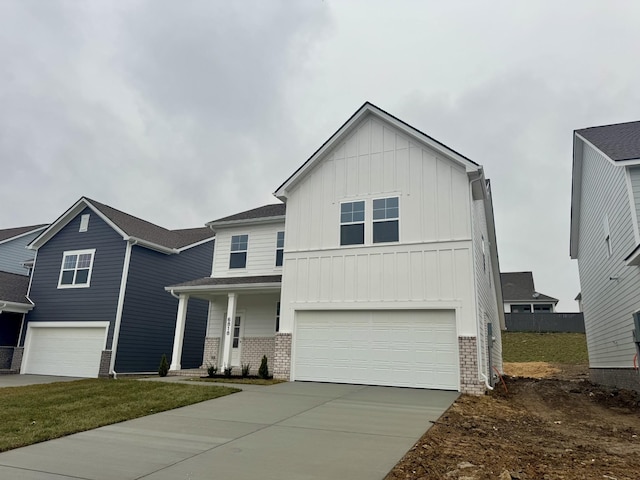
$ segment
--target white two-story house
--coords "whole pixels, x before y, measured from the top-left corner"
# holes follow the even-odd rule
[[[481,166],[370,103],[366,103],[274,193],[284,203],[266,206],[214,221],[208,224],[217,232],[212,276],[166,288],[180,299],[171,370],[179,370],[188,298],[207,298],[210,304],[204,363],[215,362],[220,368],[250,363],[254,372],[265,354],[275,376],[283,379],[444,389],[481,394],[502,366],[500,329],[505,327],[490,185]]]

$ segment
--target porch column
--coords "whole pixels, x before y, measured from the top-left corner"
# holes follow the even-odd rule
[[[186,320],[187,308],[189,296],[185,294],[186,295],[180,295],[177,314],[172,356],[171,359],[170,370],[181,370],[181,359],[183,346],[184,334]]]
[[[223,370],[231,366],[233,330],[235,321],[237,300],[237,293],[228,293],[228,299],[227,316],[224,334],[222,339],[223,347],[222,366]]]

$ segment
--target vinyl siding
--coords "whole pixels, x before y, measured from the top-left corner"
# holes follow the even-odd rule
[[[502,355],[501,334],[496,291],[491,262],[490,250],[497,247],[490,245],[484,200],[475,200],[473,204],[473,218],[474,238],[473,242],[474,254],[477,317],[478,327],[478,341],[482,372],[489,378],[493,375],[490,366],[490,360],[497,369],[502,371]],[[488,353],[488,322],[492,323],[494,341],[490,359]],[[483,262],[482,236],[485,240],[485,258]]]
[[[632,313],[640,308],[640,267],[627,267],[623,260],[635,246],[630,199],[627,189],[624,167],[614,165],[589,146],[584,144],[582,168],[582,190],[579,228],[578,263],[588,347],[591,367],[631,367],[635,350],[632,340]],[[608,217],[613,254],[608,257],[603,224],[605,216]],[[609,280],[615,276],[619,280]]]
[[[21,265],[25,261],[33,259],[35,255],[35,251],[26,249],[26,246],[42,232],[42,230],[38,231],[0,244],[0,270],[7,272],[24,275],[28,275],[28,270]]]
[[[216,231],[216,248],[214,254],[214,277],[229,277],[263,275],[274,275],[281,274],[282,267],[275,267],[277,232],[285,230],[284,221],[280,223],[263,225],[248,225],[243,227],[221,228]],[[233,235],[248,235],[248,245],[246,269],[230,269],[229,265],[231,249],[231,239]],[[287,241],[285,236],[285,246]]]
[[[22,336],[23,343],[27,323],[33,321],[43,322],[94,321],[110,321],[107,343],[107,349],[111,344],[126,246],[123,238],[88,208],[81,212],[39,249],[31,283],[30,297],[36,306],[27,316]],[[77,288],[57,289],[64,251],[77,250],[96,249],[89,288]],[[79,232],[81,214],[91,214],[88,231]]]
[[[243,337],[274,337],[275,333],[276,303],[280,300],[280,294],[254,294],[244,295],[240,292],[237,298],[236,312],[243,314],[244,328]],[[207,337],[221,337],[223,333],[225,316],[227,309],[227,297],[218,296],[214,298],[211,303],[207,333]]]
[[[633,192],[633,202],[632,204],[635,209],[633,213],[636,217],[638,224],[640,224],[640,166],[634,166],[632,167],[628,167],[631,184],[632,194]]]
[[[132,249],[115,364],[115,369],[118,373],[131,372],[153,372],[157,370],[162,354],[166,354],[169,361],[172,353],[178,302],[172,295],[164,290],[166,286],[210,275],[213,255],[213,241],[184,251],[178,254],[168,255],[134,245]],[[183,347],[182,368],[198,368],[202,363],[208,304],[205,300],[189,299]]]

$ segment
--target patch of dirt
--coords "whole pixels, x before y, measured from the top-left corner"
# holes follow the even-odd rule
[[[416,444],[387,476],[385,480],[427,479],[478,480],[490,479],[549,480],[565,479],[634,480],[640,478],[640,394],[630,391],[606,389],[592,384],[586,380],[587,370],[585,366],[540,365],[532,367],[535,372],[558,370],[543,378],[505,377],[508,394],[500,383],[489,395],[478,397],[463,395],[454,404]]]

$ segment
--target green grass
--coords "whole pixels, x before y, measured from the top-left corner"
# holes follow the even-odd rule
[[[585,333],[539,333],[517,332],[502,332],[503,362],[532,362],[536,361],[565,364],[588,364],[588,357]]]
[[[273,379],[251,378],[194,378],[196,377],[188,379],[192,381],[204,382],[223,383],[234,384],[267,385],[272,385],[285,382],[285,380]]]
[[[77,381],[19,387],[0,388],[0,452],[79,432],[215,398],[240,391],[232,388],[212,386],[205,388],[201,386],[125,379],[112,380],[106,379],[89,379]]]

